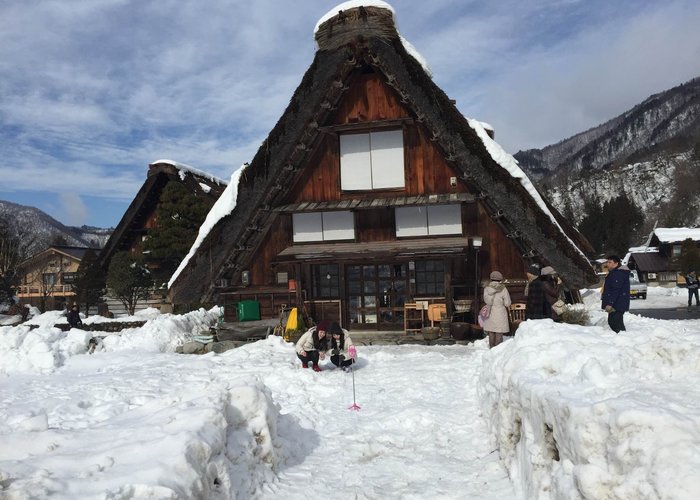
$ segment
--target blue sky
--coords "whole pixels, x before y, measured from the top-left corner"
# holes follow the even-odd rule
[[[28,0],[0,3],[0,199],[37,207],[68,225],[116,226],[145,179],[148,163],[166,157],[226,179],[244,162],[249,160],[278,119],[313,58],[315,48],[312,32],[317,20],[340,2],[315,0],[283,1],[193,0]],[[649,96],[700,75],[700,3],[695,0],[561,0],[430,0],[392,0],[400,31],[428,61],[436,81],[466,115],[492,124],[498,141],[510,152],[551,144],[613,117]]]

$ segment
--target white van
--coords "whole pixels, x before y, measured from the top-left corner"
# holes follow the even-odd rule
[[[632,298],[647,299],[647,284],[640,281],[636,270],[630,270],[630,297]]]

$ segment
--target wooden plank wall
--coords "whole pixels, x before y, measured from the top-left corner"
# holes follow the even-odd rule
[[[468,186],[464,185],[455,171],[444,159],[443,154],[428,137],[425,129],[418,123],[404,125],[404,138],[406,169],[406,187],[402,190],[373,191],[366,196],[389,195],[405,195],[438,194],[456,192],[469,192]],[[292,190],[285,203],[296,203],[304,201],[337,201],[342,199],[362,197],[356,193],[341,193],[340,187],[339,150],[339,142],[337,134],[325,133],[308,164],[304,167],[302,176]],[[334,116],[334,125],[354,123],[366,121],[408,118],[409,114],[401,104],[391,88],[384,84],[376,74],[359,75],[353,82],[353,85],[341,101]],[[457,186],[450,186],[450,177],[458,177]]]

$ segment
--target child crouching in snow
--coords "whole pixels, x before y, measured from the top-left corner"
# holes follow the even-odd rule
[[[325,353],[328,349],[328,342],[327,333],[329,329],[329,322],[325,321],[321,321],[318,325],[307,330],[296,343],[296,349],[297,355],[302,363],[302,368],[307,368],[310,361],[314,371],[321,371],[319,364],[319,359],[325,359]]]
[[[331,338],[329,351],[331,355],[330,357],[331,361],[335,366],[343,368],[344,370],[351,366],[355,361],[355,351],[353,343],[347,332],[338,323],[333,322],[330,327],[330,332]]]

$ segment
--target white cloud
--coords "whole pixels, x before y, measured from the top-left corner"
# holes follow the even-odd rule
[[[63,218],[66,224],[73,226],[80,226],[86,223],[87,217],[87,208],[78,194],[70,192],[61,192],[58,197],[61,208],[61,213],[65,215]]]
[[[317,19],[333,6],[322,0],[300,2],[211,0],[205,3],[189,0],[165,0],[154,3],[131,0],[3,2],[0,9],[0,175],[14,183],[11,189],[62,191],[124,200],[124,209],[143,182],[148,162],[166,156],[228,179],[233,168],[250,160],[285,108],[312,59],[315,48],[311,33]],[[649,0],[531,1],[393,0],[401,33],[428,59],[436,82],[456,101],[465,114],[494,124],[498,140],[509,150],[546,145],[617,115],[648,96],[700,74],[700,5],[691,0],[671,0],[662,4]],[[70,173],[75,185],[71,192],[54,179],[61,173]],[[12,171],[20,168],[32,173],[33,186],[26,186],[27,176]]]

